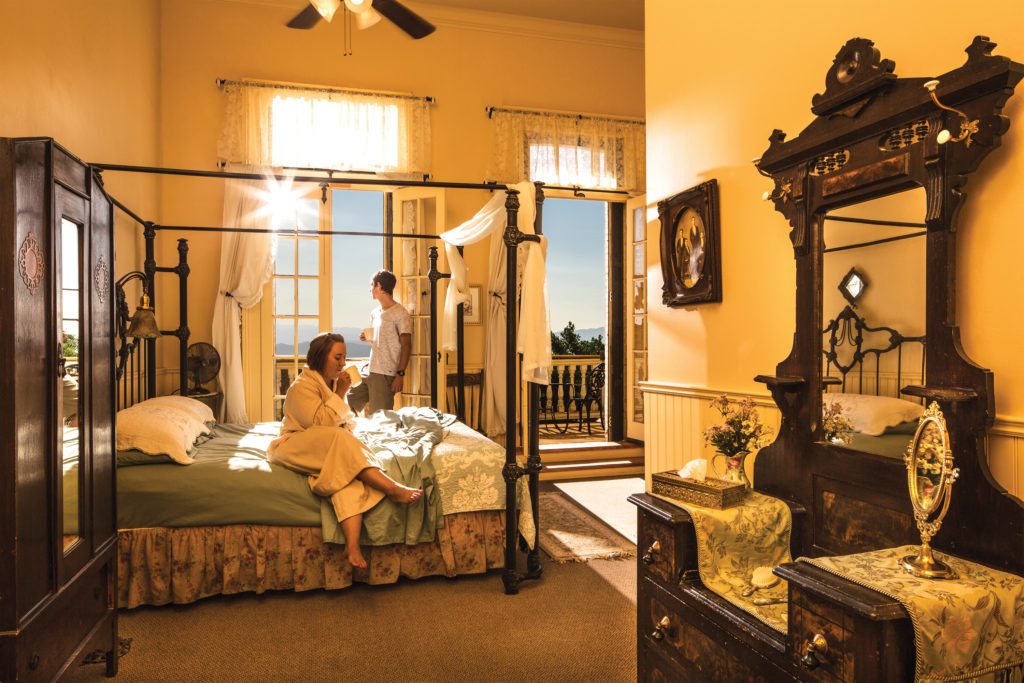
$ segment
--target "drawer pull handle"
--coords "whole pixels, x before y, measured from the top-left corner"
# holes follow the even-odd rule
[[[661,546],[660,541],[656,540],[650,545],[647,551],[642,557],[642,561],[646,566],[651,564],[655,561],[654,555],[661,551]]]
[[[804,654],[800,660],[801,664],[808,670],[812,670],[818,667],[822,662],[819,658],[820,655],[824,655],[828,650],[828,645],[823,635],[819,634],[815,634],[811,640],[805,642]]]
[[[37,653],[33,653],[30,658],[28,664],[29,670],[33,670],[37,669],[40,663],[40,655]]]
[[[665,616],[659,621],[651,635],[654,640],[661,641],[669,631],[672,625],[669,617]]]

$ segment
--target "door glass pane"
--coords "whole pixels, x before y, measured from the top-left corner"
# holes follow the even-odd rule
[[[296,226],[301,230],[318,230],[319,202],[315,199],[304,199],[296,201]]]
[[[319,247],[317,239],[299,239],[297,247],[298,249],[298,261],[297,274],[301,276],[315,276],[319,274],[319,257],[318,259]]]
[[[318,314],[319,298],[319,281],[314,279],[300,279],[298,282],[298,315],[314,316]]]
[[[317,320],[299,319],[297,323],[297,355],[304,359],[308,350],[310,341],[319,333],[319,324]]]
[[[290,238],[279,238],[277,248],[274,265],[274,272],[278,275],[295,275],[295,240]]]
[[[281,356],[289,356],[294,354],[295,346],[295,321],[291,318],[275,320],[275,354]]]
[[[633,242],[642,242],[645,238],[645,225],[644,216],[645,210],[642,208],[636,208],[633,213],[633,222],[634,226],[633,233]]]
[[[280,316],[287,316],[294,315],[295,309],[294,303],[295,297],[295,292],[294,279],[276,278],[274,281],[274,314]]]

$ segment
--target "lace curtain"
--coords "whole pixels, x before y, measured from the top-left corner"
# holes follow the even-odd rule
[[[218,152],[220,161],[260,165],[408,173],[430,173],[430,129],[429,104],[425,99],[252,83],[224,84],[227,103]]]
[[[643,123],[563,114],[492,110],[493,135],[489,178],[501,182],[515,182],[525,178],[550,184],[623,190],[641,194],[645,188],[645,127]]]

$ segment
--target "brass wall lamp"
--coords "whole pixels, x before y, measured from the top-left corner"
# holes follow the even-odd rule
[[[136,338],[155,339],[161,335],[155,319],[155,315],[149,298],[149,281],[145,274],[140,271],[132,271],[119,278],[116,284],[116,290],[119,306],[123,306],[126,313],[124,285],[133,279],[139,279],[142,284],[142,293],[138,307],[130,319],[126,336]]]
[[[929,93],[935,104],[942,109],[956,113],[961,117],[960,130],[960,134],[954,139],[949,130],[945,129],[941,130],[937,135],[936,142],[941,145],[951,141],[956,142],[964,141],[966,147],[970,147],[972,140],[972,136],[979,131],[979,121],[970,119],[964,112],[945,105],[940,102],[935,92],[940,80],[934,79],[924,83],[923,86]]]

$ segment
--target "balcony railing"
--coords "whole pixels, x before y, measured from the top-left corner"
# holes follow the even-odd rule
[[[604,359],[600,356],[558,355],[553,357],[553,366],[550,385],[540,388],[539,407],[542,437],[558,437],[586,435],[603,437],[604,430],[605,384]]]

